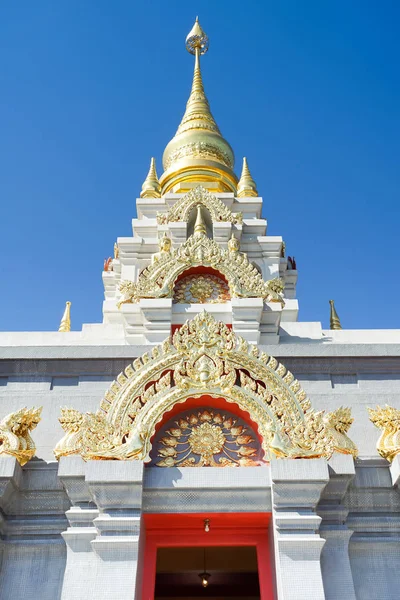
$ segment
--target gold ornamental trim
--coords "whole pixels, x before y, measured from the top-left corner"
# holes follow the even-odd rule
[[[186,194],[175,203],[167,213],[157,213],[157,220],[158,224],[167,224],[171,222],[187,222],[193,209],[200,205],[207,209],[210,213],[213,222],[229,222],[235,224],[241,224],[243,221],[242,212],[234,213],[217,197],[206,190],[203,186],[200,185],[195,188]]]
[[[382,430],[381,435],[377,443],[377,451],[382,457],[392,462],[395,456],[400,453],[400,410],[387,405],[384,407],[378,406],[374,409],[368,408],[370,419],[375,426]]]
[[[60,422],[66,433],[55,449],[56,457],[79,453],[84,459],[150,460],[151,442],[157,425],[176,404],[183,403],[189,398],[200,398],[205,395],[234,403],[257,423],[267,461],[272,456],[294,458],[330,457],[334,451],[357,456],[357,448],[347,435],[352,420],[349,408],[341,408],[329,413],[313,410],[305,392],[289,370],[275,359],[239,337],[227,326],[204,311],[186,323],[169,338],[160,346],[154,347],[151,354],[145,353],[124,370],[113,383],[103,399],[96,414],[80,412],[70,408],[62,408]]]
[[[247,255],[238,251],[238,243],[232,243],[227,250],[223,249],[213,240],[207,237],[203,231],[194,234],[176,250],[171,248],[171,240],[167,237],[162,238],[160,244],[161,251],[153,256],[152,264],[145,268],[140,274],[137,282],[123,281],[120,285],[121,298],[118,303],[119,308],[123,303],[136,303],[142,298],[172,298],[174,293],[174,286],[177,279],[180,275],[192,267],[203,266],[210,267],[222,274],[228,282],[230,296],[234,298],[262,298],[268,302],[279,302],[284,307],[283,292],[283,281],[278,278],[265,282],[259,272],[249,261]]]
[[[15,457],[22,466],[24,465],[35,455],[36,447],[34,442],[29,433],[39,424],[42,407],[36,407],[30,408],[24,407],[17,411],[9,414],[0,421],[0,455],[4,454]]]

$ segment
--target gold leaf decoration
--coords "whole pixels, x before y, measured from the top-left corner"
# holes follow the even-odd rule
[[[183,403],[189,398],[222,397],[228,402],[234,403],[256,423],[266,459],[272,456],[294,458],[330,457],[334,451],[357,456],[357,449],[347,434],[352,422],[350,409],[341,407],[330,413],[314,411],[306,394],[292,374],[274,358],[247,344],[225,324],[216,320],[208,313],[204,311],[175,331],[172,342],[170,337],[150,353],[134,360],[133,365],[125,368],[124,373],[113,382],[104,397],[96,414],[89,413],[83,414],[73,409],[62,409],[60,421],[66,434],[55,449],[56,456],[79,454],[85,459],[137,459],[149,461],[155,427],[177,403]],[[169,434],[165,434],[163,446],[172,449],[160,456],[169,465],[176,457],[172,450],[180,451],[177,440],[195,428],[208,424],[226,431],[238,441],[239,465],[248,466],[254,458],[242,424],[227,414],[204,409],[200,414],[191,413],[188,418],[178,419]],[[387,414],[385,409],[375,421],[389,427]],[[179,465],[193,465],[192,457],[188,456]],[[394,436],[389,440],[392,445],[399,439]]]
[[[220,199],[206,190],[203,186],[199,185],[174,203],[168,213],[158,213],[157,220],[159,224],[166,224],[171,222],[188,221],[189,216],[193,209],[200,205],[207,209],[210,213],[213,222],[229,222],[235,224],[242,224],[242,213],[232,213]]]
[[[382,457],[392,462],[395,456],[400,453],[400,410],[387,405],[384,407],[378,406],[374,409],[368,408],[370,419],[375,426],[382,430],[381,435],[377,443],[377,451]]]
[[[253,432],[243,424],[238,424],[237,417],[222,415],[208,408],[197,411],[183,414],[176,420],[166,425],[165,435],[155,440],[156,453],[158,458],[154,458],[155,465],[161,467],[180,466],[205,467],[260,466],[263,462],[261,458],[261,448]]]
[[[40,421],[42,407],[38,408],[34,407],[29,409],[25,407],[4,417],[0,422],[0,455],[5,454],[15,457],[22,466],[28,462],[34,455],[36,450],[34,442],[29,433],[37,426]]]
[[[283,282],[279,277],[265,282],[260,273],[249,261],[247,255],[236,250],[224,250],[213,240],[207,237],[204,232],[200,231],[190,236],[177,250],[171,249],[169,238],[162,238],[162,244],[161,251],[154,256],[152,264],[141,271],[137,282],[127,281],[122,281],[119,288],[121,295],[118,306],[127,303],[136,303],[142,298],[172,298],[174,294],[174,287],[179,276],[192,267],[209,267],[220,273],[228,284],[230,297],[237,298],[262,298],[268,302],[279,302],[284,307],[283,292]]]

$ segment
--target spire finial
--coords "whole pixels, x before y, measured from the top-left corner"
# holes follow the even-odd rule
[[[229,144],[223,137],[211,112],[208,100],[205,93],[200,66],[200,56],[206,53],[209,47],[209,40],[197,18],[186,39],[186,48],[190,54],[195,55],[194,72],[191,90],[184,115],[174,136],[167,145],[164,151],[163,158],[164,172],[160,179],[163,194],[173,189],[177,185],[184,190],[186,182],[191,184],[194,180],[218,183],[218,191],[227,192],[236,191],[237,178],[233,171],[234,163],[234,154]]]
[[[205,54],[209,47],[209,41],[208,37],[200,25],[198,18],[196,15],[195,23],[186,38],[186,47],[189,53],[196,55],[197,53],[201,54]]]
[[[335,308],[334,302],[333,300],[329,300],[330,306],[330,329],[333,330],[341,330],[342,328],[340,320]]]
[[[243,157],[243,166],[241,176],[238,184],[237,191],[237,197],[258,197],[258,193],[255,182],[251,175],[248,165],[246,157]]]
[[[186,39],[186,47],[189,53],[195,55],[195,64],[191,92],[187,104],[185,113],[179,126],[176,135],[178,135],[194,128],[206,129],[220,134],[219,129],[211,113],[208,100],[205,94],[200,67],[200,56],[208,52],[209,42],[207,35],[205,34],[197,19]]]
[[[197,215],[195,224],[194,229],[194,234],[197,234],[206,235],[207,229],[206,231],[206,226],[203,217],[202,209],[201,205],[197,205]]]
[[[161,197],[161,188],[157,174],[156,170],[155,159],[153,156],[151,159],[149,171],[145,180],[143,183],[142,188],[140,195],[141,198],[157,198]]]
[[[71,302],[67,300],[63,316],[61,320],[60,325],[58,331],[61,332],[69,332],[71,329],[71,325],[70,312]]]

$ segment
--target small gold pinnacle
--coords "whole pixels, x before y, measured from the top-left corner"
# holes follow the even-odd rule
[[[155,160],[153,156],[151,159],[149,171],[145,180],[143,183],[142,188],[140,195],[141,198],[161,198],[161,188],[157,174],[156,169]]]
[[[334,302],[333,300],[329,300],[330,306],[330,329],[333,330],[341,330],[342,328],[340,320],[335,308]]]
[[[258,193],[254,179],[252,177],[248,166],[246,156],[243,159],[243,166],[241,176],[238,184],[237,191],[237,197],[257,197]]]
[[[71,325],[70,312],[71,302],[67,300],[64,312],[58,331],[61,332],[69,332],[71,329]]]

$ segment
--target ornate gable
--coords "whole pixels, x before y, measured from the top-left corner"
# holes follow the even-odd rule
[[[172,408],[190,398],[222,398],[227,402],[234,403],[256,423],[262,440],[262,447],[267,458],[271,456],[297,458],[330,457],[334,451],[356,455],[358,450],[346,434],[352,422],[349,409],[340,408],[331,413],[314,411],[307,396],[294,376],[278,361],[236,335],[224,323],[216,321],[208,312],[202,312],[186,323],[175,333],[171,344],[169,338],[161,346],[153,348],[151,357],[146,353],[121,373],[106,394],[96,414],[89,413],[83,414],[73,409],[62,409],[61,424],[66,433],[55,449],[56,457],[71,454],[79,454],[85,459],[137,459],[149,461],[153,438],[157,425]]]
[[[199,185],[177,201],[167,213],[158,213],[157,220],[159,224],[166,224],[170,222],[188,221],[190,213],[196,206],[200,205],[206,208],[210,213],[213,222],[230,222],[234,224],[238,224],[242,223],[242,213],[232,213],[219,198],[207,191],[203,186]]]
[[[221,249],[219,245],[204,234],[195,233],[183,244],[176,250],[170,250],[158,253],[152,264],[141,272],[138,282],[122,281],[120,288],[123,297],[118,304],[137,302],[142,298],[172,298],[175,281],[181,274],[192,267],[203,266],[212,268],[221,273],[227,280],[231,297],[254,298],[263,298],[268,301],[284,303],[282,296],[283,282],[278,278],[265,282],[258,271],[249,261],[246,254],[230,249]]]

